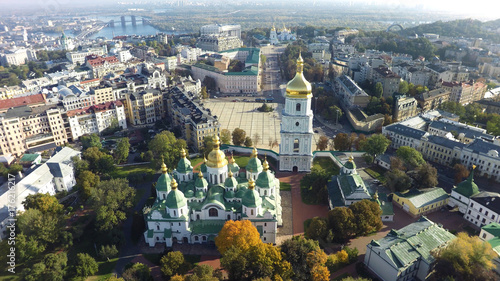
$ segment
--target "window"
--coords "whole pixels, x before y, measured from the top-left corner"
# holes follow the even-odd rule
[[[199,241],[199,237],[197,236],[194,237],[195,241]]]
[[[176,211],[174,209],[173,212],[174,216],[176,216]]]
[[[486,233],[484,233],[482,237],[484,240],[486,237]]]
[[[293,151],[294,153],[298,153],[299,151],[299,141],[300,140],[296,139],[294,141]]]
[[[301,109],[301,105],[302,104],[298,103],[296,105],[296,111],[300,111]]]
[[[299,126],[299,122],[297,122],[294,124],[298,127]]]
[[[251,210],[251,214],[253,217],[254,213],[254,210],[252,208]]]
[[[215,208],[210,208],[209,211],[209,216],[212,217],[218,217],[218,210]]]

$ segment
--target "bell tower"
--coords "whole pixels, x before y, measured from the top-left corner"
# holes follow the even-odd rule
[[[280,131],[281,136],[279,169],[282,171],[294,171],[307,172],[311,171],[312,161],[313,122],[313,113],[311,109],[312,93],[312,89],[311,85],[305,78],[303,74],[303,68],[304,62],[300,53],[297,62],[297,69],[295,77],[288,83],[286,88],[285,105],[282,114],[281,130]]]

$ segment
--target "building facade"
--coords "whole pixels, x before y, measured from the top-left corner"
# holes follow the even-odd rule
[[[153,89],[148,89],[142,91],[130,93],[126,94],[125,104],[126,108],[126,115],[128,119],[130,124],[135,125],[139,125],[152,124],[161,119],[165,117],[164,100],[163,94],[161,91]]]

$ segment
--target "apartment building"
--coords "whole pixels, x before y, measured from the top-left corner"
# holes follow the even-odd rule
[[[220,131],[220,124],[217,119],[217,118],[211,115],[210,110],[204,108],[193,100],[194,97],[191,93],[181,90],[178,86],[170,90],[167,102],[168,113],[173,123],[173,125],[180,128],[184,139],[185,139],[188,145],[196,151],[203,149],[203,137],[219,135]]]
[[[365,108],[369,102],[370,96],[362,89],[349,77],[345,75],[335,78],[335,88],[344,106],[349,108],[354,107],[358,107]]]
[[[0,118],[0,146],[3,152],[12,154],[18,156],[22,155],[26,150],[33,152],[42,151],[53,147],[62,145],[68,141],[65,121],[63,117],[63,109],[51,106],[41,106],[37,107],[19,106],[7,110]]]
[[[238,48],[242,47],[243,43],[242,43],[241,39],[235,36],[223,36],[209,35],[205,35],[198,38],[196,45],[199,48],[206,51],[218,52]]]
[[[201,27],[200,30],[200,35],[203,36],[213,35],[224,36],[234,36],[238,38],[241,38],[241,26],[239,25],[226,25],[216,24],[212,24],[210,25],[206,25]]]
[[[416,99],[412,97],[408,97],[404,95],[396,95],[394,101],[395,105],[394,106],[394,110],[393,119],[401,121],[413,117],[418,114],[417,103]]]
[[[116,98],[113,91],[113,88],[108,86],[101,85],[99,86],[91,89],[91,94],[94,95],[95,103],[96,104],[100,104],[116,100]]]
[[[36,107],[43,106],[45,105],[47,101],[46,98],[45,94],[34,94],[36,95],[31,95],[27,96],[17,97],[9,99],[0,100],[0,114],[6,112],[11,108],[22,106]]]
[[[71,110],[66,113],[70,129],[72,139],[75,140],[84,135],[94,133],[99,134],[106,129],[112,126],[115,121],[121,129],[126,129],[127,125],[124,104],[120,101],[111,101],[105,103],[79,109]]]
[[[401,77],[387,68],[385,67],[379,67],[373,69],[372,79],[374,84],[380,82],[383,87],[383,96],[387,98],[388,97],[392,97],[393,93],[397,92],[399,89],[399,85],[401,81]]]
[[[106,44],[102,47],[94,48],[89,48],[85,50],[74,52],[67,52],[66,54],[66,58],[73,64],[78,64],[82,65],[85,64],[86,58],[86,57],[91,55],[102,56],[106,55],[108,53]]]
[[[113,56],[107,57],[103,57],[94,55],[86,56],[86,65],[92,72],[92,78],[100,78],[111,72],[112,73],[121,70],[125,70],[125,65],[121,64],[117,57]]]
[[[416,99],[418,103],[422,109],[423,112],[431,110],[438,109],[441,104],[448,101],[451,95],[451,92],[443,88],[438,88],[433,90],[424,92],[417,96]]]
[[[257,93],[260,89],[261,84],[260,77],[260,72],[258,68],[253,66],[248,68],[241,72],[222,72],[212,66],[198,63],[198,64],[193,65],[191,69],[193,74],[193,78],[203,81],[207,76],[213,78],[216,83],[216,90],[222,93],[246,93],[250,94]]]
[[[164,97],[162,92],[158,90],[154,89],[147,89],[140,91],[126,94],[125,105],[126,109],[126,115],[128,119],[130,124],[135,125],[139,125],[152,124],[160,120],[165,117],[164,101]]]
[[[18,48],[20,49],[14,49],[8,50],[4,53],[0,55],[0,61],[3,66],[12,65],[22,65],[29,61],[36,61],[37,59],[35,50],[23,48]]]

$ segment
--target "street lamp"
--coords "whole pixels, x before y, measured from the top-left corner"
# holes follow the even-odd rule
[[[318,97],[315,97],[315,102],[314,115],[316,115],[317,109],[317,103]]]
[[[340,110],[336,109],[336,125],[338,125],[338,121],[339,111]]]

